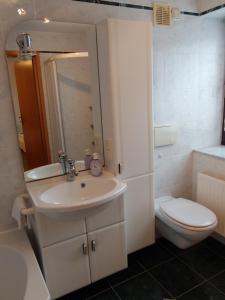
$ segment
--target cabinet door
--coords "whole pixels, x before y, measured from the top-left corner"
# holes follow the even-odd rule
[[[128,253],[134,252],[151,244],[155,242],[155,225],[154,198],[153,191],[154,185],[153,178],[153,174],[130,179],[125,181],[127,184],[127,192],[125,195],[125,218],[127,222],[126,224],[127,230],[126,234],[127,238],[127,243]]]
[[[112,136],[116,154],[114,158],[118,163],[122,164],[121,172],[124,179],[153,172],[153,129],[152,106],[152,62],[151,55],[152,47],[151,26],[150,22],[131,21],[125,20],[109,19],[102,24],[98,26],[98,37],[100,53],[104,55],[100,57],[100,83],[105,74],[101,70],[109,73],[110,87],[107,83],[103,88],[101,84],[103,115],[103,127],[106,128],[106,135],[104,132],[104,139]],[[106,105],[108,93],[105,91],[108,87],[110,93],[112,112],[107,111]],[[108,58],[108,69],[103,65]],[[102,40],[105,36],[108,45],[104,44]],[[112,130],[107,123],[111,121],[112,125]],[[107,31],[102,30],[101,27],[106,27]],[[107,80],[103,78],[103,83]],[[112,117],[108,117],[111,112]]]
[[[125,226],[124,222],[118,224],[107,227],[93,232],[88,234],[89,250],[91,277],[92,283],[100,279],[123,269],[127,267],[126,241],[125,240]]]
[[[88,236],[84,235],[79,237],[62,242],[42,249],[42,257],[43,261],[44,273],[48,289],[49,289],[51,297],[55,299],[70,292],[80,288],[90,283],[90,272],[89,263],[88,252],[85,253],[85,246],[87,246],[87,237]]]

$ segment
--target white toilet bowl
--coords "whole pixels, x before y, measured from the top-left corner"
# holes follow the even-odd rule
[[[160,234],[181,249],[185,249],[190,247],[198,243],[208,237],[214,230],[217,225],[217,217],[212,211],[196,202],[189,200],[181,198],[174,198],[170,196],[167,196],[155,199],[156,227]]]

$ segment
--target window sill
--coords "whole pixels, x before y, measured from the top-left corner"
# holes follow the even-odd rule
[[[208,148],[204,148],[199,150],[195,150],[193,151],[199,153],[214,157],[222,159],[225,159],[225,146],[223,145],[219,145],[219,146],[210,147]]]

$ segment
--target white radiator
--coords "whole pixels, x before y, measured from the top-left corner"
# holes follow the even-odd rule
[[[197,202],[207,207],[213,211],[216,215],[218,219],[218,225],[216,229],[216,232],[224,236],[225,238],[225,180],[210,176],[202,173],[198,173],[197,184]]]

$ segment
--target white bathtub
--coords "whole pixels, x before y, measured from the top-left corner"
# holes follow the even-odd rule
[[[18,230],[9,231],[0,233],[0,300],[50,300],[49,293],[41,273],[40,269],[33,252],[27,237],[25,233]]]

